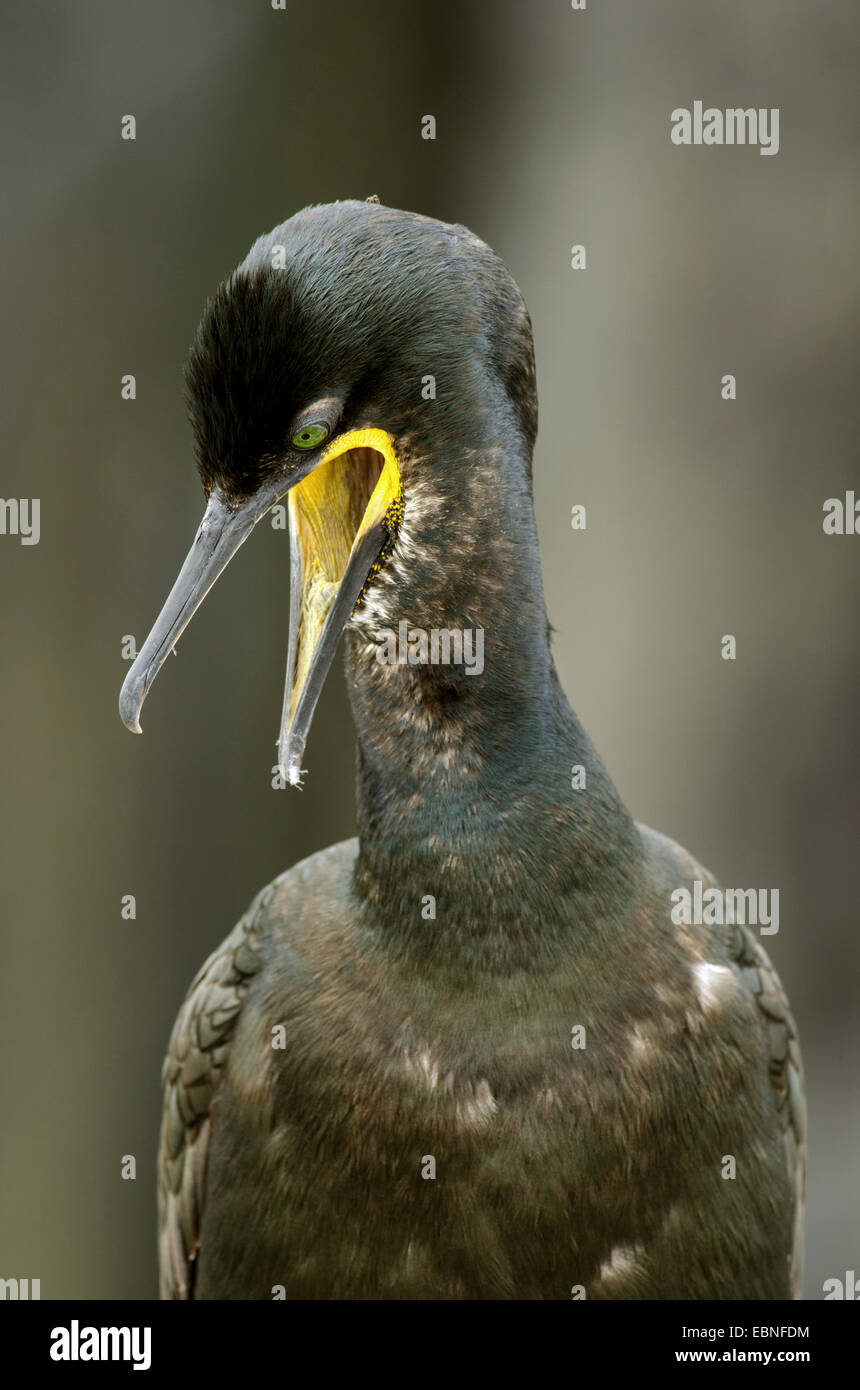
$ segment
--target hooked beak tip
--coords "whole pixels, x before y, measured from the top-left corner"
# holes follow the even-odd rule
[[[131,682],[127,679],[122,688],[119,700],[119,712],[122,722],[130,732],[138,734],[142,733],[142,728],[140,722],[140,712],[143,701],[137,687],[137,682]]]
[[[295,750],[284,757],[278,758],[277,771],[283,782],[290,786],[302,788],[301,780],[308,770],[300,768],[301,757],[304,750]]]

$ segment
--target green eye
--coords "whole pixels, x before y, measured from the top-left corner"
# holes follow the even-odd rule
[[[325,440],[329,433],[329,426],[322,424],[308,424],[300,429],[292,438],[292,445],[299,449],[310,449],[315,448]]]

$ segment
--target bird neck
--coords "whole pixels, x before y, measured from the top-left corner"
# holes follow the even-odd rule
[[[632,859],[632,824],[584,730],[564,697],[551,659],[528,466],[502,467],[498,448],[469,459],[468,484],[454,500],[436,496],[423,524],[411,517],[399,547],[389,606],[383,601],[348,632],[347,675],[357,734],[358,893],[393,949],[423,956],[445,933],[446,949],[504,969],[547,949],[569,929],[571,918],[619,884],[618,864]]]

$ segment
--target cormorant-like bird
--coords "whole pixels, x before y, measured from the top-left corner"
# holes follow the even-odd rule
[[[152,681],[209,588],[271,505],[286,498],[291,534],[291,629],[279,755],[286,780],[299,781],[310,718],[342,631],[357,740],[357,837],[309,857],[266,887],[196,976],[178,1016],[165,1065],[159,1185],[161,1295],[181,1299],[784,1299],[799,1291],[805,1110],[796,1030],[782,988],[755,934],[741,925],[676,924],[672,892],[713,890],[713,878],[678,844],[632,821],[562,691],[551,659],[533,511],[531,467],[538,412],[530,322],[520,291],[500,259],[468,229],[367,202],[308,207],[261,239],[207,305],[187,366],[189,405],[207,507],[189,556],[121,692],[121,717],[133,731]],[[467,660],[483,632],[483,664]]]

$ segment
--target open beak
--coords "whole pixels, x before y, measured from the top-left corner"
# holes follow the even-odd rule
[[[162,610],[123,684],[119,702],[121,719],[132,732],[140,732],[140,710],[154,680],[205,595],[258,522],[287,491],[290,524],[291,578],[289,654],[279,744],[279,768],[290,784],[299,783],[302,758],[314,710],[340,636],[380,556],[396,530],[402,510],[400,474],[391,436],[381,429],[363,429],[342,434],[297,474],[268,481],[250,498],[234,506],[213,492],[194,541]]]

